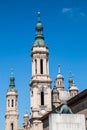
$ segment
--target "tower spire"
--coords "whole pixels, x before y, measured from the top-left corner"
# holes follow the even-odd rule
[[[60,74],[60,63],[58,66],[58,74]]]
[[[57,78],[63,78],[63,77],[60,71],[60,63],[58,66],[58,73]]]
[[[37,14],[38,16],[37,20],[38,19],[37,21],[36,28],[35,27],[36,33],[35,40],[33,46],[44,46],[45,44],[43,33],[43,27],[40,16],[40,13],[39,10]]]
[[[18,94],[15,87],[15,81],[14,83],[15,77],[14,79],[13,69],[11,69],[10,81],[9,88],[7,91],[6,98],[6,111],[5,118],[6,124],[5,122],[6,126],[5,125],[6,129],[4,130],[11,130],[9,129],[13,130],[16,129],[14,130],[18,130],[18,106],[17,108],[18,100]]]
[[[15,81],[14,83],[15,79],[13,71],[13,67],[11,70],[10,81],[9,87],[9,91],[16,91],[15,86]]]
[[[38,11],[38,22],[40,22],[40,11]]]
[[[40,35],[43,35],[43,26],[40,19],[40,12],[36,13],[38,14],[38,20],[36,26],[36,36]],[[36,38],[37,38],[38,37],[36,37]],[[40,38],[40,37],[39,36],[39,38]],[[42,37],[41,36],[41,38],[42,38]]]

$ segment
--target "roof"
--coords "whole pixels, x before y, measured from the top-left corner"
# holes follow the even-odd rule
[[[43,26],[40,19],[40,12],[38,12],[38,20],[36,26],[36,33],[35,40],[33,46],[44,46],[45,44],[43,33]]]
[[[67,105],[70,107],[78,103],[78,104],[84,100],[86,97],[87,99],[87,89],[84,90],[78,94],[74,97],[73,97],[67,101]],[[62,104],[56,108],[43,116],[43,117],[40,118],[42,121],[46,119],[46,117],[47,119],[50,114],[55,112],[55,110],[59,110],[61,108]]]

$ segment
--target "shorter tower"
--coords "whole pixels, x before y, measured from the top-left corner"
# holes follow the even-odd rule
[[[77,87],[74,82],[74,80],[72,84],[72,85],[69,90],[70,96],[71,97],[73,97],[77,95],[79,91]]]
[[[55,106],[61,104],[63,102],[67,101],[68,100],[70,96],[69,92],[65,90],[64,85],[64,78],[61,73],[60,70],[60,65],[58,65],[58,74],[55,80],[55,86],[52,92],[52,101]],[[55,101],[56,99],[56,103]]]
[[[30,130],[30,126],[28,113],[26,112],[24,116],[24,121],[23,126],[23,130]]]
[[[15,79],[12,71],[10,78],[10,83],[8,91],[7,89],[6,100],[6,110],[5,119],[6,123],[5,130],[18,130],[18,110],[17,105],[18,99],[18,95],[17,91],[15,87],[15,82],[14,84]]]
[[[60,65],[58,65],[58,73],[57,77],[55,81],[55,85],[58,91],[59,90],[64,90],[64,79],[60,71]]]

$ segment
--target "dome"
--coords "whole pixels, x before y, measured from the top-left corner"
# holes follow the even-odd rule
[[[43,27],[41,22],[38,22],[36,25],[36,30],[43,30]]]
[[[17,92],[15,88],[15,78],[13,72],[11,72],[10,81],[9,87],[8,91]]]
[[[71,82],[73,82],[73,77],[70,77],[68,81]]]
[[[68,100],[70,96],[68,92],[64,90],[59,90],[59,98],[63,103],[63,101],[67,101]]]
[[[38,31],[40,31],[38,30],[43,31],[43,27],[40,19],[40,12],[38,12],[38,21],[36,25],[36,30]]]
[[[40,12],[38,12],[38,21],[36,25],[36,31],[35,40],[33,46],[44,46],[45,44],[43,32],[43,26],[40,20]]]
[[[71,88],[69,89],[70,91],[75,90],[77,90],[78,92],[78,90],[77,86],[76,86],[72,84]]]
[[[29,117],[27,111],[24,115],[24,119],[26,117]]]
[[[58,73],[57,78],[63,78],[63,77],[60,71],[60,65],[58,65]]]
[[[57,76],[57,78],[63,78],[62,74],[59,73]]]
[[[45,44],[44,40],[39,38],[34,41],[34,46],[41,45],[39,46],[44,46]],[[39,36],[40,38],[40,35]]]
[[[71,91],[74,90],[78,91],[78,89],[74,82],[74,80],[69,90]]]

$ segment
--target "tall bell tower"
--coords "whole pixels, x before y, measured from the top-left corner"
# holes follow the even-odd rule
[[[31,58],[32,56],[32,77],[30,83],[30,90],[31,96],[30,94],[31,108],[31,118],[37,118],[41,117],[48,112],[51,111],[51,82],[52,82],[50,77],[49,74],[49,58],[48,60],[49,53],[47,45],[45,43],[43,33],[43,28],[40,18],[40,12],[38,12],[38,21],[36,25],[36,33],[35,40],[32,47]]]
[[[6,110],[5,119],[6,123],[5,130],[18,130],[18,111],[17,104],[18,100],[17,102],[18,98],[18,95],[17,90],[16,90],[14,81],[15,79],[12,71],[10,78],[10,80],[9,89],[7,90],[6,99]]]

